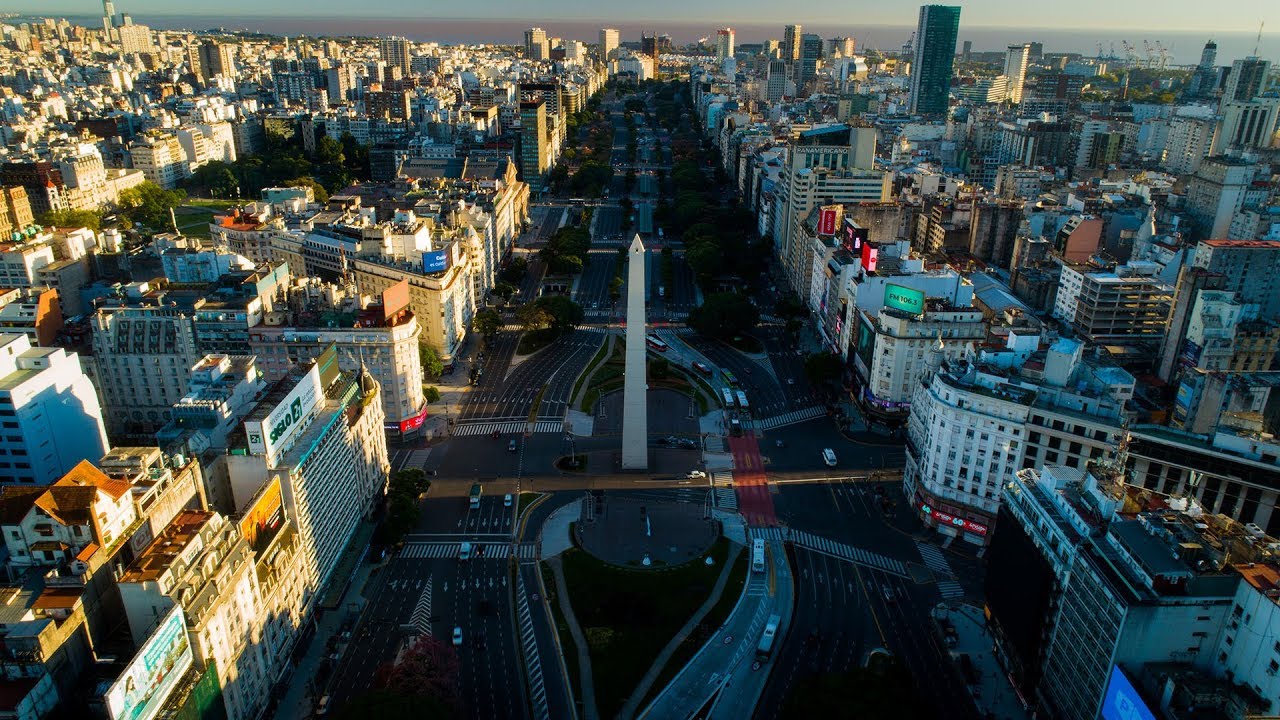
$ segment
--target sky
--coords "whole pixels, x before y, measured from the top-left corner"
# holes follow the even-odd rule
[[[916,9],[914,4],[840,0],[807,0],[799,5],[766,0],[648,0],[642,3],[602,3],[598,0],[483,0],[482,4],[411,0],[382,0],[375,4],[352,3],[348,0],[307,0],[304,5],[309,16],[399,16],[415,18],[536,18],[546,20],[648,21],[658,28],[664,22],[706,22],[712,25],[798,22],[815,25],[886,24],[891,25],[914,24]],[[1085,0],[1028,2],[1024,0],[978,0],[962,4],[962,25],[1062,28],[1087,28],[1256,32],[1260,21],[1280,33],[1280,3],[1275,0],[1230,0],[1221,3],[1198,0]],[[231,25],[234,16],[282,16],[296,13],[301,5],[297,0],[143,0],[118,0],[116,9],[139,18],[144,15],[223,16]],[[100,13],[101,3],[90,0],[6,0],[0,10],[57,15],[92,15]],[[787,9],[803,11],[791,17]]]

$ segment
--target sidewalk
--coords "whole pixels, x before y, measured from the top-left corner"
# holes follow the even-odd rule
[[[559,557],[545,560],[555,579],[556,599],[574,641],[578,661],[579,685],[582,696],[583,716],[586,720],[599,720],[594,693],[594,683],[588,645],[573,611]]]
[[[958,638],[956,646],[950,652],[958,666],[962,662],[960,658],[965,655],[970,659],[976,681],[968,686],[980,713],[1002,720],[1028,720],[1028,715],[992,650],[993,644],[981,609],[970,605],[961,605],[956,607],[942,608],[935,611],[949,619],[956,629]]]
[[[457,420],[460,416],[462,401],[471,389],[469,381],[469,368],[473,365],[479,340],[469,339],[455,360],[453,372],[446,371],[441,377],[434,380],[424,379],[424,385],[437,387],[442,397],[439,401],[428,405],[428,414],[423,426],[423,438],[428,442],[449,438],[450,432],[449,419]]]
[[[330,654],[329,646],[332,639],[338,634],[348,617],[347,607],[354,602],[362,611],[365,603],[364,593],[375,566],[362,561],[354,570],[349,583],[346,576],[339,576],[336,572],[330,583],[347,583],[347,588],[341,599],[337,609],[315,614],[315,631],[302,658],[294,662],[288,688],[278,704],[275,717],[285,720],[308,720],[311,716],[324,687],[315,688],[315,680],[322,663]],[[364,548],[355,546],[354,542],[347,552],[359,554]]]

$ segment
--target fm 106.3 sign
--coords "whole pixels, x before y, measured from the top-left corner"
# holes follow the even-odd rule
[[[886,285],[884,301],[886,307],[917,315],[924,314],[925,294],[920,291],[890,283]]]
[[[322,395],[318,366],[313,366],[309,371],[276,407],[272,409],[265,420],[245,422],[245,426],[250,452],[267,456],[269,462],[273,460],[278,449],[285,447],[290,439],[295,435],[318,404]]]

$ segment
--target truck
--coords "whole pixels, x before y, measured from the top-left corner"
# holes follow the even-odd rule
[[[752,557],[752,572],[764,572],[765,568],[765,541],[761,538],[757,538],[753,540]]]
[[[469,507],[472,509],[478,509],[480,505],[480,501],[482,493],[482,486],[480,483],[472,484],[469,495]]]

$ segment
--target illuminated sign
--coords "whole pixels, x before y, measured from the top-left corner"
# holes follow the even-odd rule
[[[988,527],[984,525],[937,510],[926,503],[920,503],[920,510],[931,517],[938,523],[951,526],[969,532],[980,535],[986,535],[988,531]]]
[[[859,226],[850,219],[846,218],[843,227],[842,245],[845,250],[858,255],[867,240],[867,229]]]
[[[398,422],[385,423],[384,428],[388,431],[397,431],[404,434],[414,431],[422,427],[428,415],[428,407],[425,403],[420,412],[408,418]]]
[[[267,456],[269,465],[273,463],[276,451],[285,446],[305,423],[322,399],[319,365],[314,365],[311,369],[269,414],[265,420],[245,422],[245,429],[251,453]]]
[[[175,606],[146,641],[105,696],[107,708],[111,720],[150,720],[155,717],[178,682],[193,663],[193,652],[185,624],[185,616],[181,606]]]
[[[829,206],[821,208],[819,217],[818,230],[818,235],[834,235],[837,229],[838,215],[838,208],[834,206]]]
[[[886,284],[884,302],[886,307],[917,315],[924,314],[925,294],[921,291],[894,284]]]
[[[430,273],[441,272],[447,269],[448,265],[448,253],[445,251],[432,251],[423,253],[422,257],[424,273]]]
[[[1155,720],[1155,716],[1119,666],[1115,665],[1112,670],[1101,713],[1102,720]]]
[[[877,266],[878,252],[877,248],[869,243],[865,243],[862,247],[861,254],[861,263],[865,272],[875,272]]]
[[[263,490],[256,500],[245,512],[239,523],[242,534],[251,547],[258,550],[260,540],[264,545],[272,538],[283,522],[283,509],[281,485],[278,477],[274,477],[265,485]]]

